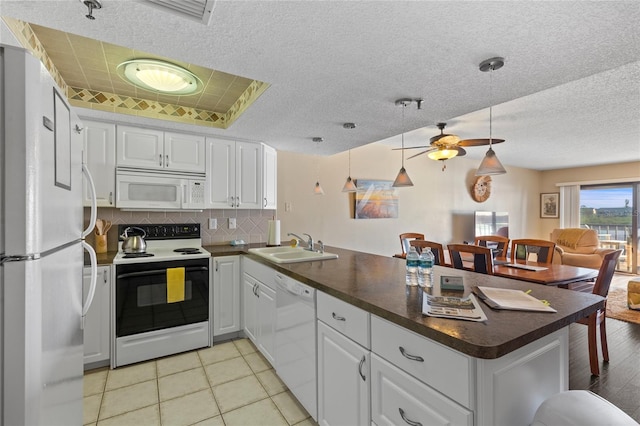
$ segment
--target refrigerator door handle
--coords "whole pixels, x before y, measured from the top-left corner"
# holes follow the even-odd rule
[[[81,241],[82,247],[89,253],[91,261],[91,282],[88,295],[83,307],[82,312],[83,321],[92,303],[97,285],[97,259],[95,251],[92,246],[91,246],[84,241]]]
[[[85,164],[82,165],[82,171],[86,179],[90,189],[91,193],[91,208],[90,221],[88,227],[82,233],[81,238],[85,239],[84,238],[92,232],[95,226],[97,215],[97,207],[96,192],[94,183],[91,174],[87,168]]]

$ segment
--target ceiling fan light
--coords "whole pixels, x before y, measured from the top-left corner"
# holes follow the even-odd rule
[[[458,150],[453,149],[449,149],[443,148],[445,149],[439,149],[435,151],[433,151],[427,154],[430,159],[435,160],[447,160],[455,157],[459,154]]]
[[[406,187],[413,186],[413,184],[404,167],[402,167],[399,172],[392,186],[393,187]]]
[[[346,181],[344,186],[343,187],[342,192],[356,192],[357,190],[357,188],[353,181],[351,177],[349,176]]]
[[[507,173],[505,169],[497,157],[495,153],[491,147],[490,147],[476,172],[476,176],[491,175],[496,175],[503,174]]]
[[[313,191],[314,195],[324,195],[324,192],[318,181],[317,181],[314,187]]]

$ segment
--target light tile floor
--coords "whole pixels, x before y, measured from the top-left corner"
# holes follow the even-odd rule
[[[218,344],[212,347],[111,370],[106,368],[86,372],[84,378],[84,425],[110,426],[185,425],[211,426],[216,425],[299,425],[317,425],[277,376],[274,370],[248,339],[240,339]]]

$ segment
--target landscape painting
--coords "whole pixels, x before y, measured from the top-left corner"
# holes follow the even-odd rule
[[[355,219],[398,218],[398,196],[396,190],[392,186],[393,181],[381,180],[370,180],[358,179],[356,182],[357,190],[355,197]]]

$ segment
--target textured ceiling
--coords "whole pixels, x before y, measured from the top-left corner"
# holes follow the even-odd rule
[[[217,1],[208,26],[135,2],[102,0],[103,8],[94,12],[95,21],[85,20],[86,8],[79,1],[0,1],[0,15],[191,64],[269,83],[271,87],[226,130],[211,130],[223,136],[265,141],[280,150],[317,152],[312,136],[325,137],[317,151],[330,154],[383,139],[394,145],[400,144],[399,134],[406,129],[405,145],[421,145],[438,132],[434,123],[448,121],[447,130],[464,138],[488,137],[488,106],[493,104],[493,136],[508,140],[495,148],[503,164],[540,170],[640,160],[640,1],[498,1],[331,1]],[[493,73],[492,95],[489,74],[478,71],[480,61],[495,56],[506,57],[505,67]],[[401,110],[393,102],[401,97],[424,98],[423,108],[407,107],[403,125]],[[468,158],[482,158],[485,148],[468,148]],[[342,122],[357,122],[355,130],[343,130]]]

